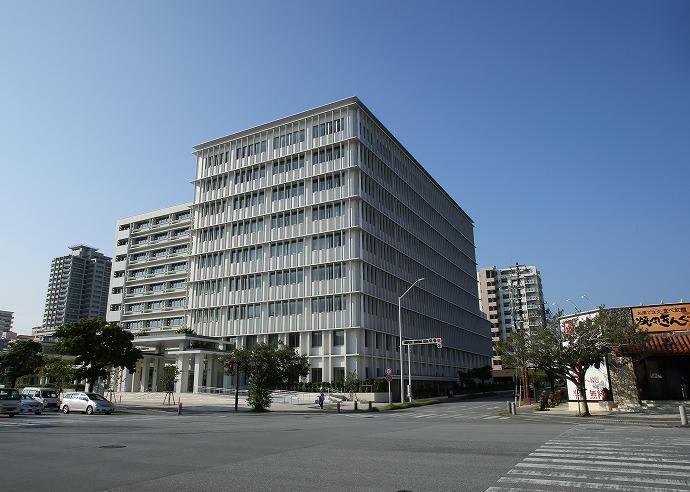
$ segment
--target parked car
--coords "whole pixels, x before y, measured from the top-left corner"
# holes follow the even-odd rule
[[[20,407],[20,413],[33,413],[39,416],[42,412],[44,407],[42,403],[36,400],[25,394],[21,394]]]
[[[0,414],[6,414],[10,417],[13,417],[21,411],[20,405],[21,399],[19,391],[13,388],[0,388]]]
[[[100,413],[111,414],[114,410],[114,405],[102,396],[96,393],[74,392],[64,394],[60,409],[65,415],[72,411],[83,412],[89,415],[96,413]]]
[[[59,400],[57,391],[53,388],[29,387],[25,387],[22,391],[22,395],[26,395],[43,404],[43,409],[48,410],[59,411]]]

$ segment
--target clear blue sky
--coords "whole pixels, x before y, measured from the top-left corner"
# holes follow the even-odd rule
[[[67,253],[67,245],[84,242],[112,255],[115,219],[191,199],[194,164],[191,153],[194,144],[351,95],[359,96],[475,220],[478,265],[538,264],[548,302],[586,295],[606,306],[690,299],[688,248],[690,241],[690,2],[328,2],[4,2],[0,10],[0,123],[3,229],[0,244],[0,309],[16,311],[15,327],[24,333],[41,322],[51,257]]]

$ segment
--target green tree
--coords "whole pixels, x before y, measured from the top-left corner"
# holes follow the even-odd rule
[[[349,398],[351,401],[356,399],[356,394],[362,382],[358,377],[358,374],[354,371],[346,374],[345,378],[343,382],[343,387],[345,392],[349,393]]]
[[[555,319],[555,326],[553,319],[557,316],[563,315],[561,310],[556,315],[552,315],[549,310],[547,314],[547,322],[545,327],[540,327],[533,329],[530,335],[530,347],[531,355],[530,357],[533,367],[544,373],[550,385],[551,391],[555,393],[555,385],[556,379],[563,377],[563,371],[558,362],[561,350],[562,340],[557,319]]]
[[[137,360],[142,357],[142,352],[133,345],[133,335],[119,326],[97,318],[84,318],[75,322],[67,324],[57,329],[53,335],[59,339],[54,348],[55,353],[75,356],[74,364],[79,367],[74,371],[77,379],[86,379],[92,389],[99,377],[107,377],[110,367],[127,368],[130,372],[134,372]]]
[[[294,349],[275,344],[257,344],[250,348],[237,348],[222,358],[227,373],[233,375],[237,371],[244,372],[249,380],[249,386],[248,403],[257,411],[262,411],[270,407],[271,403],[270,394],[273,389],[296,381],[299,377],[308,375],[309,366],[307,357],[296,353]]]
[[[530,340],[529,334],[523,331],[511,333],[505,341],[501,341],[496,344],[496,351],[501,357],[502,364],[507,367],[516,369],[523,381],[523,386],[525,389],[525,404],[530,404],[531,400],[529,394],[528,368],[530,367],[532,356]]]
[[[165,392],[173,392],[175,388],[175,385],[179,379],[178,377],[180,372],[178,368],[174,365],[165,365],[163,369],[160,381],[161,385],[161,390]]]
[[[75,380],[75,372],[72,362],[58,357],[50,356],[45,357],[45,364],[40,368],[39,373],[41,376],[46,378],[58,391],[58,393],[62,393],[66,383]]]
[[[628,309],[606,309],[602,307],[596,316],[578,320],[573,324],[572,328],[562,333],[562,342],[557,344],[560,349],[555,361],[555,365],[564,377],[575,384],[583,400],[583,416],[590,416],[585,390],[585,375],[588,368],[592,366],[598,367],[604,361],[606,357],[618,347],[625,346],[627,351],[634,353],[644,353],[648,333],[633,322]]]
[[[492,368],[488,365],[475,368],[470,371],[470,375],[474,378],[480,380],[481,386],[484,387],[484,382],[491,379],[492,375]]]
[[[11,381],[9,386],[14,387],[18,378],[23,376],[35,374],[44,362],[44,358],[41,344],[33,340],[23,339],[12,341],[8,351],[0,355],[0,374]]]

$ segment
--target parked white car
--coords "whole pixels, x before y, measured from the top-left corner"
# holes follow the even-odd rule
[[[0,414],[7,414],[9,417],[13,417],[21,411],[20,407],[21,399],[20,395],[17,389],[11,388],[0,388]]]
[[[102,396],[96,393],[74,392],[64,394],[60,409],[65,415],[72,411],[85,413],[89,415],[96,413],[100,413],[111,414],[114,410],[114,405]]]
[[[33,413],[37,415],[41,414],[44,408],[43,404],[40,402],[25,394],[21,394],[20,409],[20,413]]]

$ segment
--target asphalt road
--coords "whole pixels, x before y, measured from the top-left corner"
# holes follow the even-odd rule
[[[0,488],[4,491],[48,490],[73,492],[103,490],[142,491],[156,490],[321,491],[396,491],[579,490],[578,482],[614,490],[647,490],[653,486],[690,491],[687,478],[690,474],[690,433],[685,429],[656,429],[649,427],[537,422],[516,418],[503,418],[498,414],[504,405],[500,398],[455,402],[394,412],[363,414],[315,414],[311,415],[224,413],[175,416],[166,414],[97,416],[46,414],[39,416],[0,417],[0,450],[2,461]],[[631,461],[640,471],[626,482],[623,471]],[[602,469],[626,467],[602,479]],[[595,469],[602,456],[614,465]],[[567,448],[571,442],[579,452],[575,458]],[[643,445],[650,456],[638,456]],[[650,473],[659,471],[677,474],[672,476]],[[676,460],[659,462],[672,454]],[[560,458],[576,462],[561,463]]]

